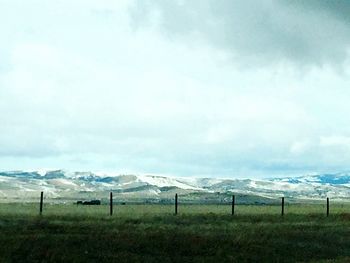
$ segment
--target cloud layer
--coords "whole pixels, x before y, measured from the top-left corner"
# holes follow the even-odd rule
[[[350,161],[349,90],[348,30],[347,5],[342,6],[321,4],[315,1],[304,2],[264,1],[200,1],[117,1],[61,1],[54,4],[33,0],[4,2],[0,14],[0,57],[0,169],[64,168],[78,170],[111,170],[119,172],[170,174],[182,176],[205,176],[250,177],[346,170]]]
[[[270,0],[258,1],[250,0],[244,1],[232,0],[217,1],[213,0],[177,1],[167,1],[158,0],[154,1],[137,1],[131,12],[134,16],[136,25],[155,25],[161,28],[167,37],[183,41],[184,37],[191,43],[201,41],[223,50],[230,54],[233,60],[239,60],[244,66],[260,66],[273,63],[283,62],[290,62],[295,63],[299,66],[321,66],[326,65],[341,66],[347,58],[349,53],[350,27],[350,20],[348,15],[350,11],[350,3],[346,1],[276,1]]]

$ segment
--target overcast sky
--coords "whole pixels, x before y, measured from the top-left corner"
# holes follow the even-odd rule
[[[327,172],[350,171],[350,1],[306,1],[268,0],[262,1],[200,0],[182,1],[154,0],[150,1],[66,0],[53,1],[39,0],[0,0],[0,170],[52,168],[182,176],[247,177],[253,178]]]

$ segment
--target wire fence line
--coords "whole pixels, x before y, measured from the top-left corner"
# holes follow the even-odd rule
[[[181,204],[181,199],[177,193],[176,193],[173,200],[174,210],[173,214],[175,215],[179,214],[179,206],[189,204],[185,202]],[[217,205],[231,205],[231,215],[233,216],[238,213],[237,212],[236,207],[238,204],[236,203],[237,199],[236,195],[232,195],[232,198],[230,203],[221,203]],[[109,207],[109,214],[111,217],[114,213],[114,207],[117,203],[115,201],[113,197],[113,192],[109,192],[109,202],[107,203]],[[285,214],[285,206],[290,204],[286,202],[285,201],[285,197],[281,197],[280,199],[280,203],[278,204],[271,204],[276,206],[280,206],[280,215],[283,217]],[[101,205],[101,200],[92,200],[88,201],[77,201],[76,204],[79,205]],[[43,213],[44,196],[44,192],[42,190],[40,193],[39,212],[41,216]],[[327,197],[324,203],[325,205],[325,209],[324,214],[328,217],[330,214],[330,199]],[[117,204],[125,205],[128,203],[123,202]]]

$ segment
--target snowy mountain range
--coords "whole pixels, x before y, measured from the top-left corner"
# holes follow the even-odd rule
[[[0,172],[0,198],[2,202],[20,200],[30,201],[36,199],[40,191],[44,191],[46,198],[53,201],[71,200],[95,198],[106,199],[111,190],[120,201],[131,201],[170,202],[173,198],[175,193],[179,194],[183,200],[199,202],[226,202],[234,194],[239,195],[244,202],[255,202],[265,203],[272,202],[283,195],[291,200],[321,200],[327,197],[339,200],[350,200],[350,174],[345,173],[331,174],[311,175],[296,177],[263,179],[231,179],[209,178],[177,177],[171,177],[148,175],[122,175],[110,173],[74,172],[59,170],[51,170],[47,171],[18,171]]]

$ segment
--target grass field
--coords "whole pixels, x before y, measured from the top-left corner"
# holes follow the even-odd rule
[[[0,204],[0,262],[215,262],[350,262],[350,205],[332,204],[330,217],[325,217],[325,204],[303,205],[292,204],[285,207],[285,217],[280,217],[280,206],[254,206],[240,205],[236,206],[236,214],[231,217],[231,207],[227,205],[179,205],[179,215],[174,216],[174,207],[170,205],[119,205],[114,207],[114,215],[110,217],[108,205],[94,206],[58,205],[45,204],[42,217],[38,215],[39,204]]]

